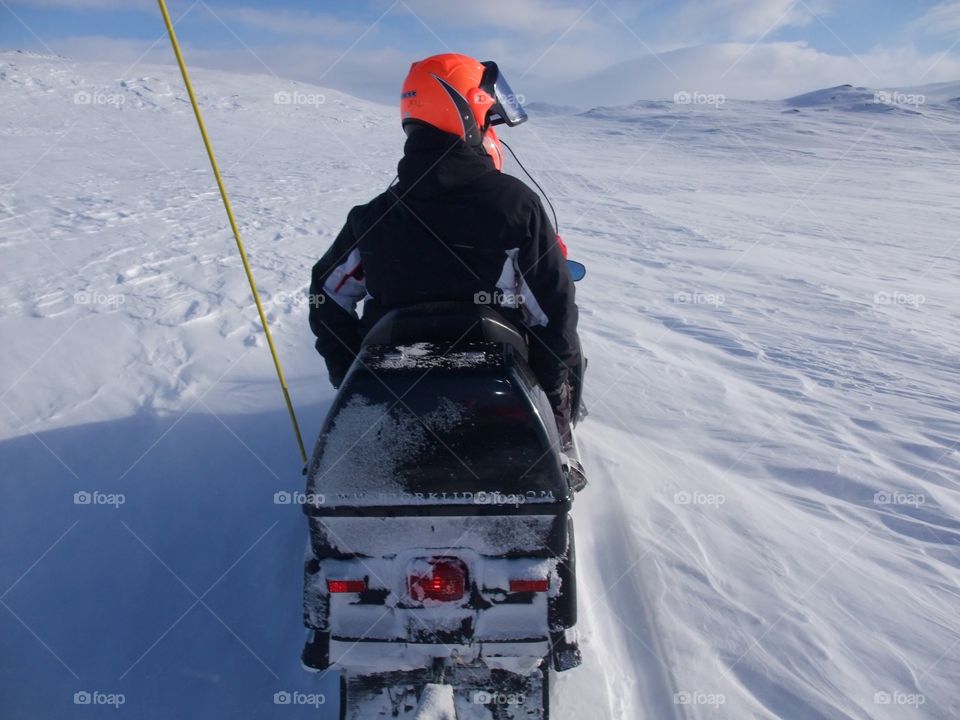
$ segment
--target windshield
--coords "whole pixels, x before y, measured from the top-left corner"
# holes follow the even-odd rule
[[[489,116],[490,125],[495,125],[505,123],[510,126],[515,126],[529,119],[522,106],[520,96],[515,94],[504,76],[493,61],[484,62],[486,69],[482,83],[483,89],[493,96],[495,100]]]

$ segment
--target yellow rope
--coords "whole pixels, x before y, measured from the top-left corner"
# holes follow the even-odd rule
[[[303,441],[285,379],[252,272],[232,209],[202,117],[167,7],[165,0],[158,0],[159,5],[196,118],[205,147],[213,170],[223,203],[250,286],[273,360],[296,438],[302,463],[307,463],[307,457]]]

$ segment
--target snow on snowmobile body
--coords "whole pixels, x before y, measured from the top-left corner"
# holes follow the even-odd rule
[[[305,568],[304,619],[311,632],[303,658],[308,669],[336,668],[343,679],[342,718],[399,717],[414,711],[425,687],[440,673],[455,690],[458,717],[545,718],[548,670],[573,667],[580,657],[565,635],[576,622],[571,489],[550,405],[526,362],[526,346],[521,336],[488,306],[435,303],[392,311],[370,331],[328,414],[309,467],[305,511],[309,519],[310,545]]]

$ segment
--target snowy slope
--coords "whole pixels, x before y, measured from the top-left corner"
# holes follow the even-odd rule
[[[916,108],[861,113],[846,92],[820,91],[807,102],[642,103],[532,121],[504,134],[552,195],[566,241],[591,270],[579,289],[584,342],[591,359],[582,442],[592,482],[576,505],[584,666],[557,678],[557,718],[947,718],[960,716],[959,457],[957,201],[960,109],[942,86]],[[275,502],[275,492],[301,488],[297,458],[255,313],[175,68],[101,65],[13,53],[0,55],[0,262],[3,266],[0,549],[0,717],[335,717],[336,681],[300,671],[300,565],[306,525],[295,507]],[[351,205],[366,201],[392,179],[402,137],[393,109],[289,81],[196,70],[195,80],[307,436],[315,434],[332,395],[306,329],[305,291],[311,263],[331,241]],[[77,691],[123,694],[122,707],[74,705]],[[116,505],[74,504],[81,490]],[[292,693],[290,706],[275,705],[276,692]]]

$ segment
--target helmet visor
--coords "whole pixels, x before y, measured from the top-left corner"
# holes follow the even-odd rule
[[[528,117],[520,102],[519,98],[513,91],[495,62],[488,61],[483,63],[485,69],[481,84],[481,89],[494,98],[494,103],[488,112],[487,123],[491,125],[506,124],[512,127],[527,121]]]

